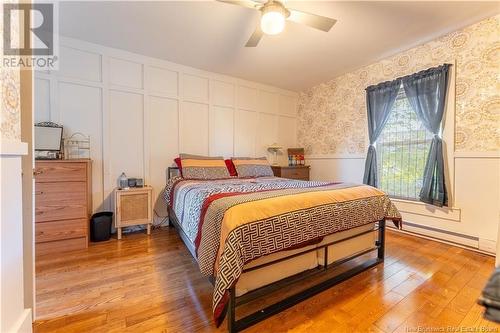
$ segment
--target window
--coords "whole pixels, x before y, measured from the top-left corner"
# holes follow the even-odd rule
[[[405,94],[402,85],[397,97],[387,123],[379,137],[376,143],[378,168],[379,188],[386,192],[392,197],[411,200],[419,200],[419,194],[422,187],[422,180],[426,161],[433,135],[426,129],[418,119],[410,104]]]

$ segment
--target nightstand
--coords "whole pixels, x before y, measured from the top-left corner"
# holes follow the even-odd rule
[[[309,181],[309,176],[310,166],[272,166],[272,171],[273,169],[274,176],[284,178]]]
[[[148,186],[145,186],[140,188],[118,189],[115,190],[115,228],[117,229],[118,239],[122,239],[122,227],[147,224],[147,233],[149,236],[152,223],[152,187]]]

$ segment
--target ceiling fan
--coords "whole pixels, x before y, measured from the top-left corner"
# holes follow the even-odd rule
[[[282,2],[274,0],[268,0],[264,2],[260,2],[255,0],[243,0],[239,1],[223,0],[219,0],[217,1],[241,6],[258,10],[261,12],[260,24],[251,36],[245,46],[248,47],[255,47],[263,36],[264,34],[275,35],[283,31],[285,24],[285,20],[289,20],[298,23],[306,25],[323,31],[328,32],[337,21],[334,19],[309,13],[285,7],[285,6]]]

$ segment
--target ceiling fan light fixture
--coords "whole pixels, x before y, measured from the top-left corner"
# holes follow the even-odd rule
[[[291,8],[287,8],[280,0],[216,0],[221,2],[228,3],[253,9],[260,11],[261,15],[259,24],[250,37],[244,47],[256,47],[264,34],[271,35],[275,35],[281,33],[284,29],[287,20],[314,28],[328,33],[337,20],[332,18],[305,12]]]
[[[285,24],[286,14],[284,9],[280,6],[269,6],[263,9],[262,15],[260,23],[261,29],[265,34],[271,35],[275,35],[280,33],[284,30]]]

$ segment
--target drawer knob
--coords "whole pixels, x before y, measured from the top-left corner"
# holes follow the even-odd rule
[[[33,174],[36,176],[42,174],[43,172],[43,170],[35,170]]]

